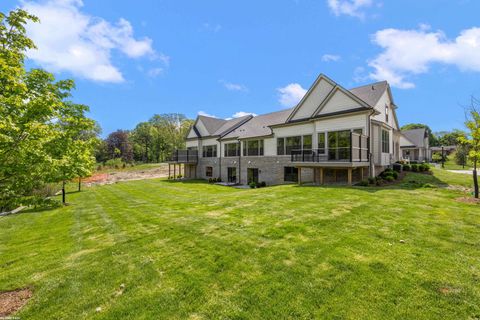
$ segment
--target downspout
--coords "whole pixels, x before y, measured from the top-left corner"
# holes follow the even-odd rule
[[[375,176],[374,172],[374,168],[372,146],[373,145],[372,134],[371,117],[375,112],[375,110],[373,108],[372,111],[368,116],[368,122],[369,142],[369,167],[370,165],[369,175],[370,177],[374,177]]]
[[[238,183],[241,184],[241,161],[242,147],[241,142],[238,138],[237,140],[238,142],[239,154],[238,159],[239,163],[238,166],[239,170],[238,175]]]
[[[219,162],[219,176],[218,176],[221,180],[221,171],[222,167],[221,163],[222,159],[222,143],[220,139],[220,138],[216,140],[219,141],[220,146],[219,149],[220,153]],[[223,182],[223,179],[222,180]]]

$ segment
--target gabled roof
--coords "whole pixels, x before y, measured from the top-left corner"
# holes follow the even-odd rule
[[[253,117],[253,118],[229,133],[222,138],[226,139],[235,138],[244,139],[253,137],[266,136],[272,134],[272,130],[268,127],[274,125],[284,123],[293,110],[293,108],[283,110],[266,114]]]
[[[425,147],[425,145],[424,141],[425,137],[428,137],[428,134],[425,128],[421,128],[417,129],[405,130],[401,131],[402,136],[400,140],[400,146],[403,147],[409,147],[413,146],[421,148]]]
[[[229,133],[232,130],[236,128],[253,117],[251,115],[247,115],[242,117],[230,119],[228,120],[211,117],[199,115],[196,120],[192,128],[198,138],[202,137],[202,136],[199,131],[196,127],[198,121],[201,121],[208,132],[208,136],[216,137],[217,136],[222,136]],[[205,134],[203,137],[206,137]]]
[[[354,88],[350,89],[349,91],[372,107],[376,105],[383,94],[388,87],[388,81],[382,81],[380,82],[374,83]]]

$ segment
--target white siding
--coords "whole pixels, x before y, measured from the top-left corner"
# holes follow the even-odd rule
[[[292,119],[295,120],[301,119],[310,118],[318,107],[328,94],[334,87],[327,81],[323,79],[321,79],[314,88],[312,88],[309,94],[301,105]]]
[[[187,136],[187,138],[196,138],[197,136],[193,128],[194,127],[192,127],[189,132]]]
[[[300,124],[288,126],[283,127],[273,128],[273,132],[275,136],[275,138],[284,137],[295,136],[307,134],[313,134],[314,131],[315,133],[315,128],[314,123],[308,123],[304,124]]]
[[[272,156],[276,155],[276,138],[266,138],[268,139],[264,139],[264,155],[267,156]]]
[[[382,122],[386,123],[390,126],[398,130],[394,117],[394,113],[390,106],[391,106],[391,101],[389,95],[387,91],[385,91],[375,106],[375,108],[380,114],[373,116],[372,119]],[[386,120],[385,107],[387,106],[388,108],[388,123]]]
[[[199,141],[197,140],[194,140],[190,141],[186,141],[186,146],[187,148],[192,147],[197,147],[197,149],[199,145]]]
[[[323,119],[319,120],[315,122],[315,128],[317,132],[328,131],[334,131],[341,130],[363,128],[363,133],[368,135],[367,129],[368,115],[366,114],[358,114],[354,115]]]
[[[357,102],[340,90],[338,88],[334,94],[327,103],[322,109],[319,113],[319,115],[352,109],[355,109],[361,107],[358,102]]]

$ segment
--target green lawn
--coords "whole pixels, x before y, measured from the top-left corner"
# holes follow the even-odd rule
[[[185,183],[154,180],[127,182],[92,188],[68,195],[69,206],[51,211],[31,212],[0,218],[0,291],[30,286],[34,291],[34,297],[18,315],[24,319],[314,319],[480,319],[480,206],[456,201],[464,193],[445,187],[448,183],[469,186],[470,177],[435,169],[435,177],[410,173],[404,184],[387,188],[280,186],[261,189],[237,189],[196,182]]]

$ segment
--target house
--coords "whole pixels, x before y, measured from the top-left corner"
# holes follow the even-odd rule
[[[421,162],[429,162],[431,159],[431,151],[429,145],[429,134],[427,129],[423,128],[416,129],[406,130],[401,131],[400,141],[401,155],[402,160],[414,161]]]
[[[225,182],[246,184],[252,181],[259,182],[265,181],[269,185],[291,182],[332,183],[352,183],[378,174],[394,162],[399,160],[400,150],[400,133],[396,115],[396,108],[388,83],[383,81],[348,90],[321,73],[299,103],[293,108],[256,116],[249,116],[228,120],[198,116],[187,137],[186,145],[188,149],[176,151],[171,160],[175,171],[180,170],[186,178],[220,178]]]

